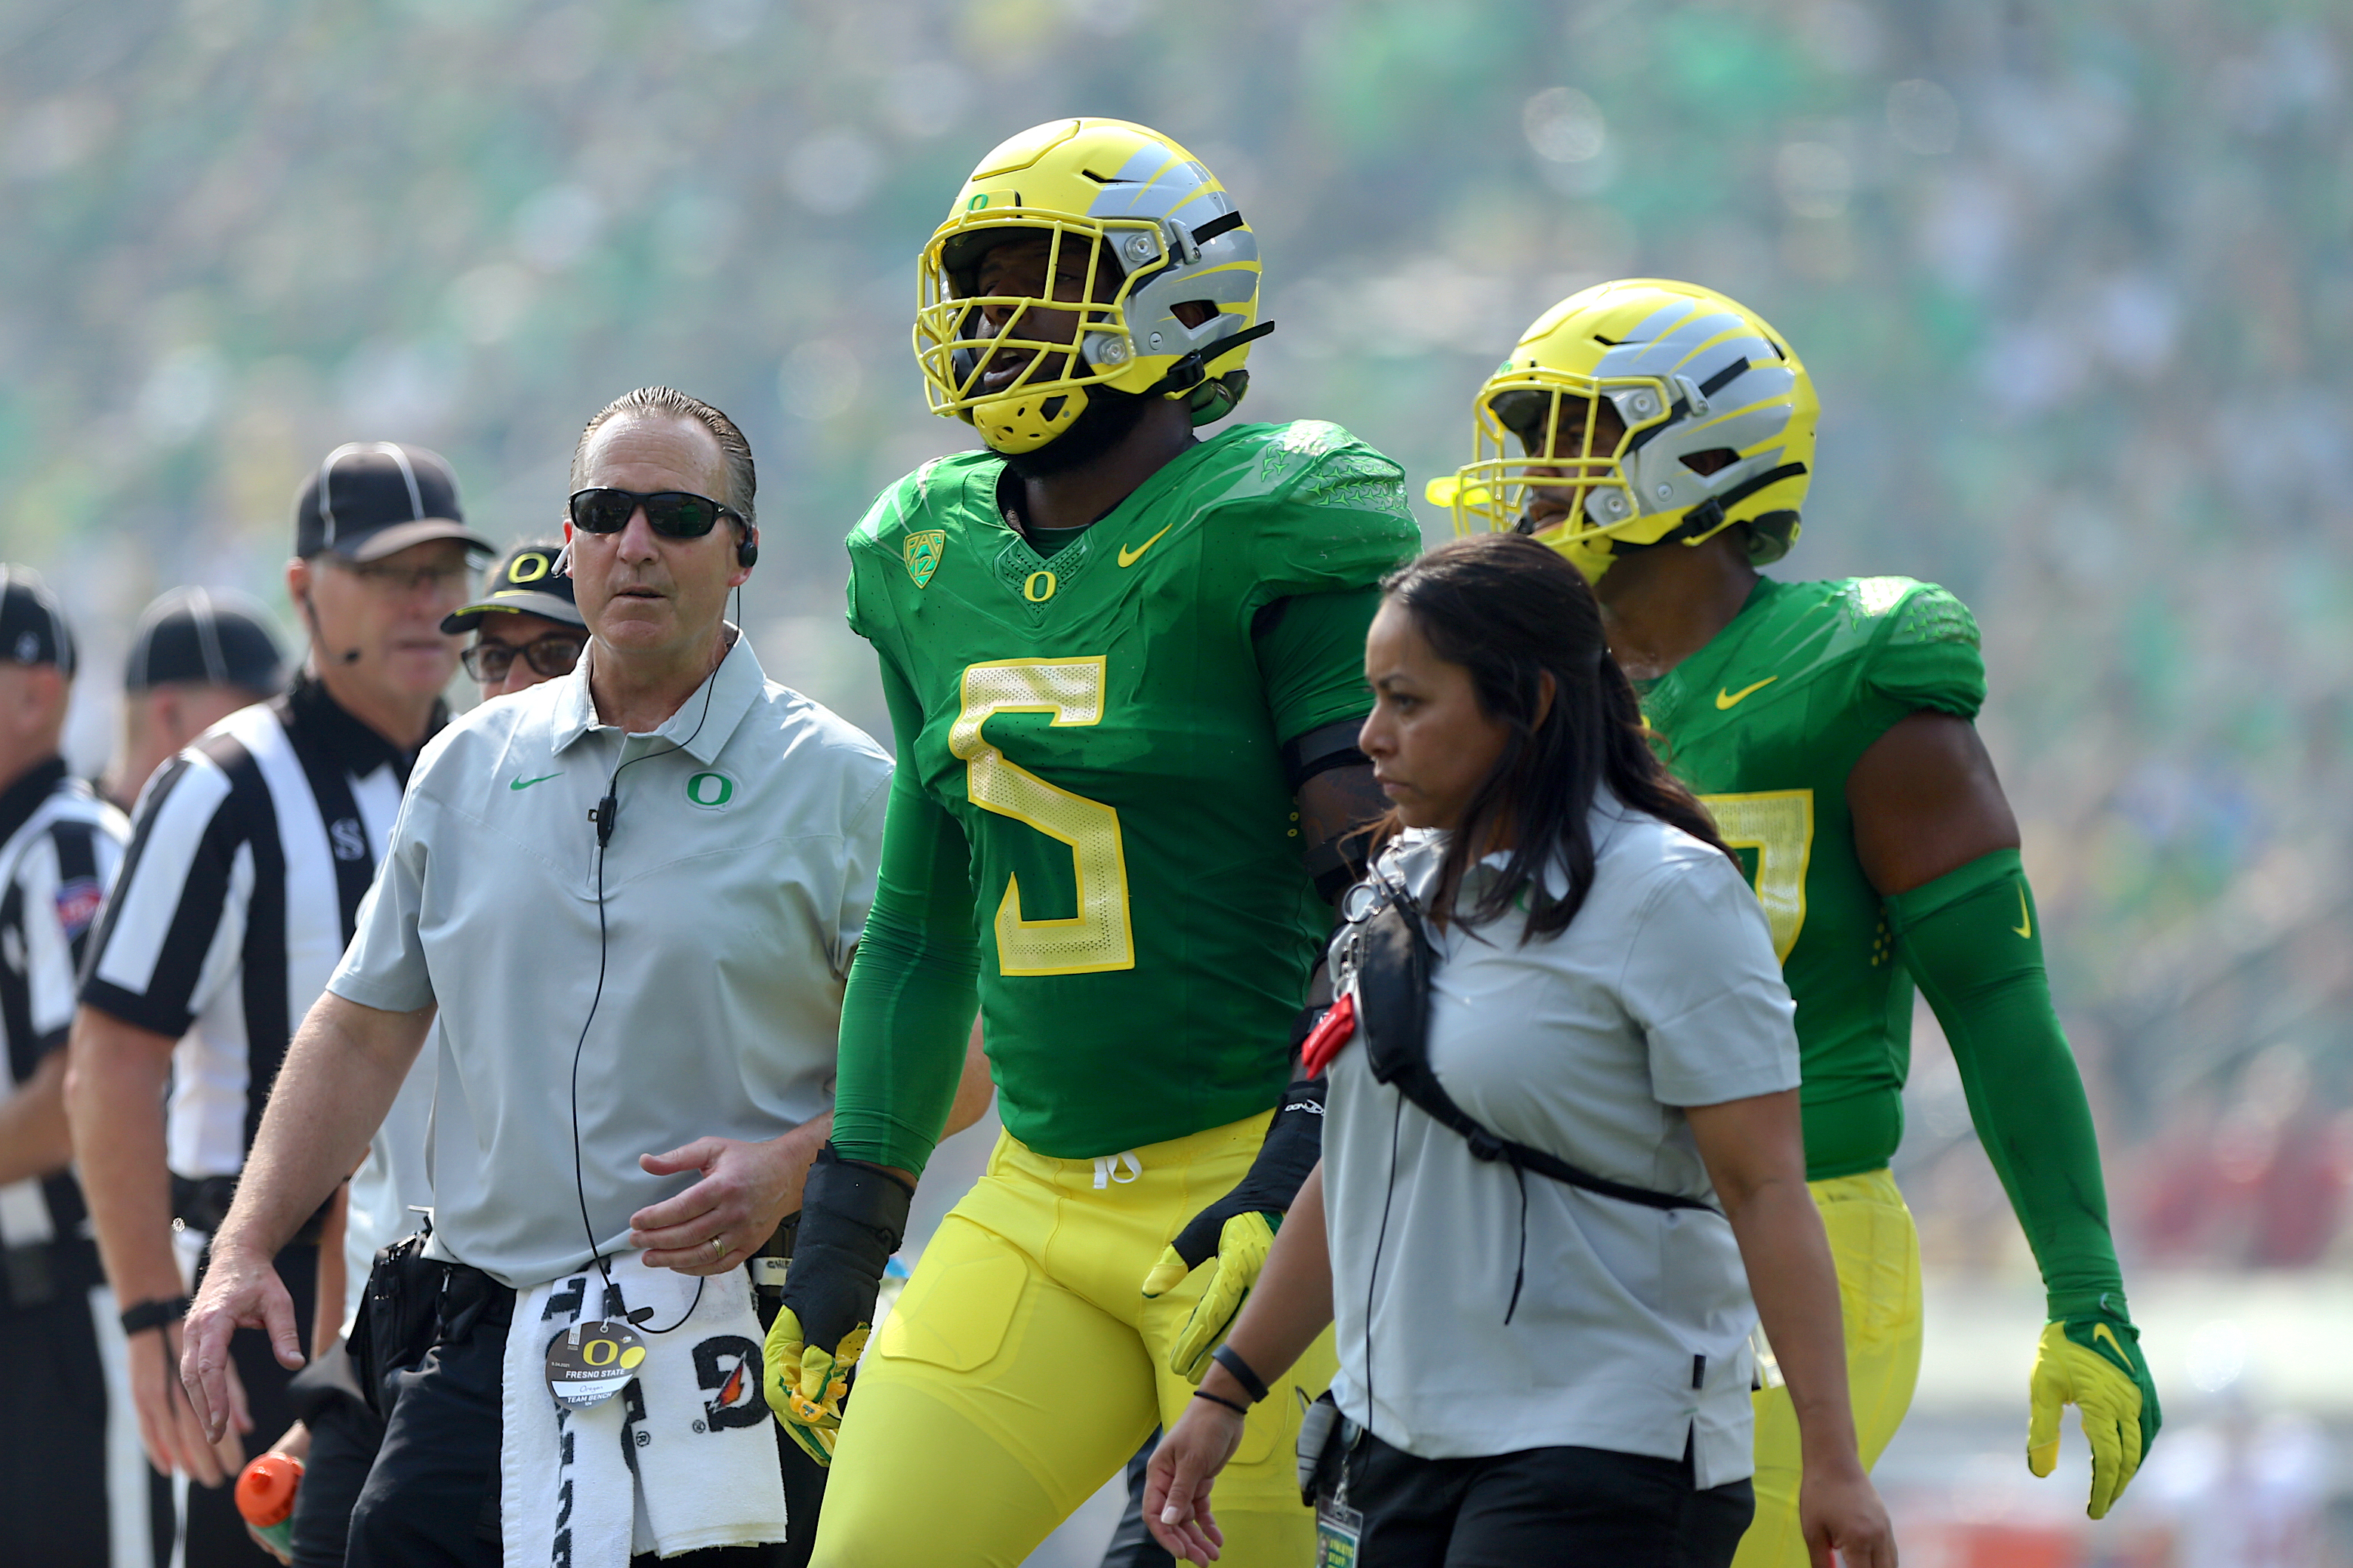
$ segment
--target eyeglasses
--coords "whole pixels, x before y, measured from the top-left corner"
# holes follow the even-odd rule
[[[362,580],[371,589],[389,594],[412,594],[427,589],[437,595],[453,592],[462,594],[470,576],[464,563],[418,567],[395,566],[382,563],[354,563],[335,562],[339,568]]]
[[[706,536],[722,516],[743,521],[740,513],[710,498],[690,492],[641,493],[609,488],[591,488],[575,492],[569,498],[569,515],[575,529],[593,534],[619,533],[640,507],[654,532],[664,537],[684,539]]]
[[[544,678],[556,678],[573,671],[586,642],[585,638],[555,632],[520,646],[492,641],[479,641],[463,651],[460,658],[468,672],[477,682],[487,685],[505,679],[517,656],[525,658],[531,668]]]

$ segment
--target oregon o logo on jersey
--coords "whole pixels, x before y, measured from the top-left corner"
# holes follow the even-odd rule
[[[704,809],[718,809],[723,807],[731,801],[735,789],[734,782],[723,773],[705,771],[692,774],[686,782],[685,792],[690,804]]]
[[[1041,570],[1032,573],[1025,579],[1022,590],[1025,599],[1031,603],[1042,603],[1052,597],[1058,585],[1056,576],[1050,570]]]

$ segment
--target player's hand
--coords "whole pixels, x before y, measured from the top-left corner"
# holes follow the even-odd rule
[[[2060,1445],[2062,1406],[2074,1404],[2092,1452],[2093,1481],[2086,1512],[2094,1521],[2104,1517],[2132,1479],[2162,1423],[2158,1400],[2133,1325],[2118,1318],[2105,1316],[2050,1322],[2042,1331],[2030,1384],[2029,1468],[2035,1477],[2047,1477],[2054,1467]]]
[[[1815,1464],[1810,1458],[1801,1478],[1799,1505],[1799,1522],[1812,1568],[1896,1568],[1897,1553],[1892,1524],[1873,1484],[1858,1461],[1841,1467]]]
[[[913,1189],[881,1167],[841,1160],[828,1142],[810,1170],[783,1300],[764,1348],[764,1394],[787,1435],[820,1465],[829,1465],[852,1371],[871,1334],[880,1284],[890,1258],[903,1237]]]
[[[1168,1366],[1173,1373],[1198,1385],[1214,1352],[1233,1324],[1262,1269],[1282,1215],[1252,1210],[1226,1219],[1215,1233],[1214,1264],[1201,1296],[1172,1345]],[[1144,1280],[1143,1294],[1152,1300],[1177,1289],[1202,1259],[1191,1255],[1201,1249],[1196,1235],[1205,1221],[1215,1217],[1219,1205],[1213,1205],[1183,1231]]]
[[[829,1467],[849,1389],[849,1378],[871,1334],[871,1325],[861,1322],[844,1335],[831,1350],[810,1344],[797,1317],[788,1307],[780,1310],[768,1333],[764,1350],[764,1393],[771,1410],[787,1435],[820,1467]]]
[[[1200,1265],[1214,1258],[1217,1264],[1189,1319],[1171,1346],[1170,1371],[1198,1384],[1212,1353],[1235,1321],[1262,1268],[1283,1214],[1320,1157],[1325,1080],[1320,1077],[1291,1084],[1250,1168],[1234,1189],[1193,1217],[1179,1232],[1141,1284],[1144,1297],[1154,1300],[1172,1292]]]
[[[1176,1558],[1191,1563],[1207,1564],[1219,1559],[1224,1540],[1209,1505],[1215,1478],[1238,1449],[1245,1425],[1243,1416],[1207,1399],[1195,1399],[1157,1447],[1149,1463],[1141,1514],[1153,1537]]]
[[[230,1428],[216,1444],[208,1440],[179,1380],[180,1326],[169,1325],[129,1337],[127,1352],[128,1369],[142,1447],[153,1468],[161,1475],[185,1474],[207,1488],[219,1485],[243,1468],[242,1436],[252,1428],[245,1394],[232,1364],[227,1367],[227,1388],[231,1408]]]
[[[237,1377],[229,1352],[230,1340],[240,1326],[263,1330],[280,1363],[290,1370],[304,1365],[291,1299],[269,1258],[216,1245],[208,1258],[205,1279],[185,1320],[179,1367],[180,1379],[207,1443],[219,1443],[234,1425],[240,1433],[252,1430],[241,1386],[230,1402]]]
[[[703,1178],[676,1195],[639,1210],[631,1216],[630,1246],[645,1248],[645,1263],[695,1276],[713,1276],[739,1266],[768,1239],[783,1218],[801,1205],[803,1186],[818,1142],[797,1131],[765,1142],[746,1142],[715,1137],[699,1139],[679,1149],[639,1156],[640,1168],[658,1176],[700,1171]]]

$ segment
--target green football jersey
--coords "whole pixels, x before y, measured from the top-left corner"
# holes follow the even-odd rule
[[[1787,584],[1762,578],[1740,613],[1704,647],[1656,681],[1638,684],[1646,718],[1672,773],[1701,796],[1757,888],[1794,1000],[1802,1058],[1802,1098],[1810,1179],[1822,1179],[1884,1166],[1902,1138],[1901,1092],[1908,1071],[1913,985],[1897,957],[1879,894],[1866,879],[1854,847],[1846,778],[1863,752],[1909,712],[1928,709],[1973,719],[1986,695],[1977,626],[1965,605],[1940,587],[1897,576]]]
[[[1281,755],[1283,742],[1368,710],[1361,653],[1380,577],[1420,549],[1399,466],[1330,423],[1229,428],[1169,462],[1113,510],[1047,556],[1035,551],[1000,510],[1001,457],[978,451],[933,461],[883,494],[850,538],[849,620],[922,711],[919,732],[900,737],[900,756],[965,838],[980,942],[980,1005],[1004,1122],[1024,1143],[1056,1158],[1107,1154],[1224,1124],[1271,1108],[1286,1080],[1289,1029],[1330,918],[1303,868],[1298,818]]]

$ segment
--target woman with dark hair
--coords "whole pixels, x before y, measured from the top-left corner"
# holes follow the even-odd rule
[[[1376,868],[1334,950],[1345,992],[1308,1051],[1331,1061],[1324,1159],[1290,1211],[1257,1286],[1190,1407],[1153,1459],[1145,1515],[1170,1552],[1206,1563],[1220,1548],[1209,1487],[1240,1438],[1242,1413],[1329,1322],[1340,1351],[1336,1429],[1318,1472],[1327,1561],[1374,1565],[1584,1563],[1665,1568],[1728,1564],[1752,1512],[1750,1387],[1762,1369],[1750,1340],[1760,1315],[1805,1433],[1803,1519],[1819,1564],[1894,1565],[1892,1531],[1855,1451],[1831,1260],[1804,1177],[1793,1012],[1757,901],[1702,809],[1652,756],[1633,691],[1608,653],[1592,591],[1560,555],[1528,538],[1487,534],[1439,548],[1388,578],[1366,651],[1375,705],[1359,740],[1393,808],[1376,830]],[[1398,919],[1427,955],[1427,984],[1399,990],[1374,932]]]

